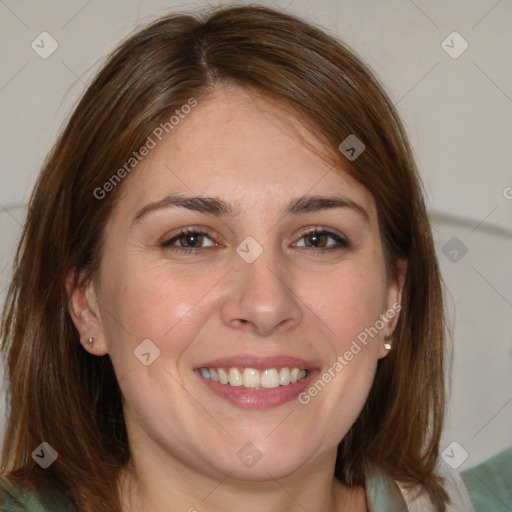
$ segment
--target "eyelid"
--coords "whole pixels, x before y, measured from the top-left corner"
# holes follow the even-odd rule
[[[211,229],[203,226],[185,226],[177,229],[163,237],[159,243],[161,247],[173,250],[178,252],[195,253],[203,251],[212,247],[188,248],[173,245],[180,237],[190,233],[206,236],[214,243],[216,247],[223,246],[218,242],[217,238],[223,238],[218,235],[214,236]],[[345,236],[336,230],[318,225],[314,225],[303,228],[296,236],[298,243],[303,237],[316,232],[324,235],[335,240],[337,244],[325,247],[305,247],[316,252],[329,251],[337,249],[349,248],[351,244]]]
[[[300,239],[305,236],[314,232],[318,232],[325,235],[329,236],[334,239],[344,247],[348,247],[351,245],[347,237],[338,231],[334,229],[329,228],[322,226],[315,225],[302,229],[297,236]],[[327,249],[329,248],[314,248],[317,250]]]
[[[178,228],[160,238],[159,245],[165,248],[172,247],[171,242],[183,235],[190,233],[197,234],[201,234],[207,236],[218,246],[220,245],[218,238],[224,243],[222,238],[219,234],[214,235],[213,231],[209,228],[202,226],[188,226],[184,227]],[[204,248],[188,248],[197,250],[206,249]],[[176,247],[179,249],[187,250],[187,248],[184,248]]]

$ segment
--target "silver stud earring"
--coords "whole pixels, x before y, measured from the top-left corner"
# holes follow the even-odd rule
[[[390,333],[387,333],[385,336],[385,340],[384,347],[388,350],[390,350],[392,346],[392,337]]]
[[[94,338],[93,337],[89,337],[86,341],[86,342],[89,347],[93,347],[92,346],[94,342]]]

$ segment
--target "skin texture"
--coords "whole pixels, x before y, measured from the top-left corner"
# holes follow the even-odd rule
[[[288,355],[303,358],[326,371],[366,327],[370,327],[400,299],[405,264],[396,283],[387,278],[375,204],[372,194],[341,170],[336,170],[296,136],[299,132],[321,151],[321,144],[295,117],[242,88],[222,87],[206,98],[152,151],[122,185],[122,194],[105,229],[103,257],[98,275],[84,288],[70,288],[70,311],[82,341],[94,336],[94,346],[85,348],[95,355],[110,354],[122,391],[133,464],[119,484],[124,509],[141,511],[198,510],[294,511],[367,510],[363,487],[349,489],[333,477],[337,445],[357,418],[371,388],[378,359],[387,356],[383,336],[395,328],[397,314],[307,406],[295,400],[269,409],[241,409],[212,393],[193,370],[207,360],[241,354],[260,356]],[[134,221],[138,210],[171,194],[218,196],[239,210],[236,216],[216,216],[173,206],[155,210]],[[348,207],[283,216],[282,212],[290,200],[306,195],[346,197],[364,207],[370,220]],[[175,237],[183,226],[210,230],[197,253],[176,253],[160,243]],[[310,246],[316,241],[302,232],[315,227],[330,230],[350,242],[346,249],[329,237],[315,242],[330,248],[323,252]],[[235,248],[250,235],[264,250],[252,264],[242,260]],[[148,338],[160,349],[160,356],[146,367],[134,355],[135,348]],[[253,443],[263,456],[252,468],[242,464],[236,453],[247,443]],[[184,236],[172,245],[178,248],[187,241]]]

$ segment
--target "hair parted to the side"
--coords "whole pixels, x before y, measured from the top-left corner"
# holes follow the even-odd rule
[[[0,469],[14,480],[43,494],[59,490],[68,495],[82,512],[121,512],[116,481],[130,457],[120,392],[109,356],[93,357],[84,350],[68,313],[65,277],[74,270],[80,270],[82,284],[95,275],[101,256],[103,229],[121,188],[129,183],[129,176],[101,200],[94,195],[144,142],[153,130],[192,97],[199,101],[215,88],[231,82],[249,88],[294,111],[316,127],[338,169],[344,168],[373,194],[377,204],[382,241],[389,270],[394,273],[398,258],[409,259],[393,351],[378,363],[375,381],[365,406],[338,449],[335,475],[348,485],[363,484],[366,464],[377,464],[398,481],[422,485],[438,511],[444,511],[448,498],[442,479],[435,474],[445,407],[445,326],[443,289],[421,185],[407,139],[394,107],[374,76],[347,47],[321,30],[293,16],[261,6],[242,6],[216,9],[198,18],[187,14],[168,15],[127,39],[109,58],[83,96],[46,161],[30,199],[28,215],[15,259],[14,273],[5,304],[1,326],[2,350],[7,366],[9,411]],[[33,460],[30,453],[45,440],[59,453],[58,459],[44,471]],[[355,134],[367,148],[351,163],[336,148],[349,134]]]

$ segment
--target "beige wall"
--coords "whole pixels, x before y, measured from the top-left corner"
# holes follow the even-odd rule
[[[378,73],[398,106],[408,128],[428,192],[441,265],[451,296],[450,312],[454,322],[455,356],[452,399],[444,446],[456,440],[470,455],[460,469],[470,466],[512,443],[512,187],[511,145],[512,127],[511,2],[491,0],[452,1],[398,0],[315,0],[274,3],[314,20],[342,38]],[[0,4],[0,35],[3,59],[0,74],[1,135],[0,210],[0,302],[9,278],[9,265],[25,210],[26,200],[43,159],[64,119],[108,51],[138,26],[175,7],[192,9],[205,3],[146,0],[114,0],[98,2],[51,0],[6,0]],[[42,32],[48,32],[58,44],[57,50],[45,60],[32,49]],[[51,48],[52,42],[45,36],[44,52]],[[461,259],[461,242],[469,249]]]

